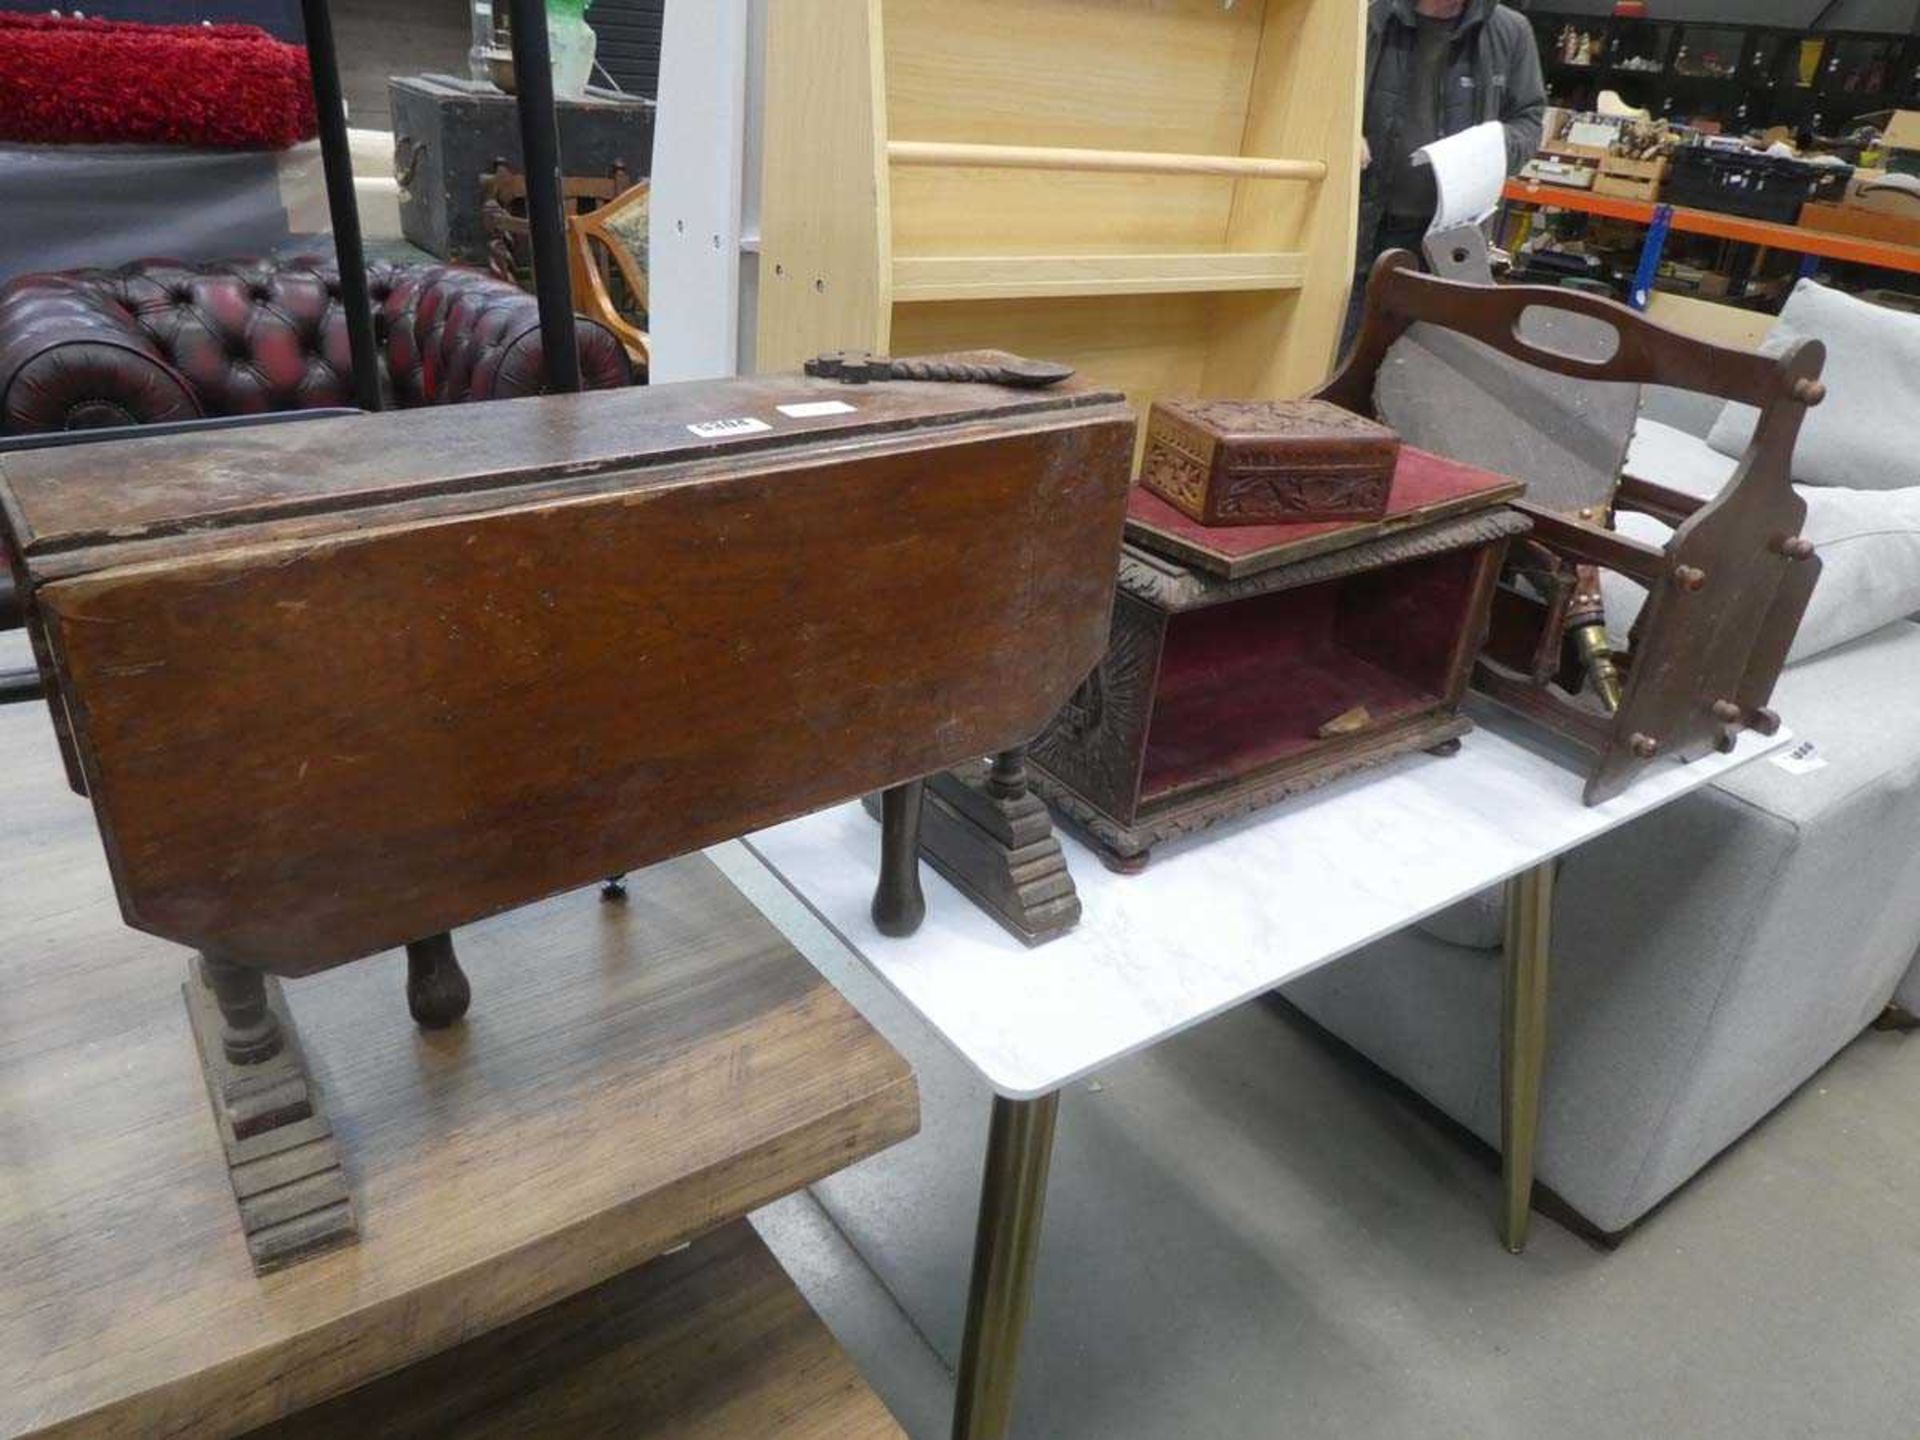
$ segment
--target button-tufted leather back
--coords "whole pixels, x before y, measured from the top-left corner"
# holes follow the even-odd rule
[[[20,277],[0,290],[0,433],[347,405],[354,402],[349,343],[334,265],[304,258],[191,265],[152,260],[122,268]],[[538,393],[543,379],[537,304],[532,297],[481,272],[441,265],[376,264],[369,270],[384,393],[392,405],[414,406]],[[590,389],[625,385],[633,378],[622,346],[603,326],[579,320],[583,381]]]
[[[206,414],[244,414],[352,403],[351,361],[337,278],[308,261],[281,265],[263,261],[190,268],[163,263],[116,272],[84,272],[72,277],[99,290],[128,311],[141,332],[194,389]]]

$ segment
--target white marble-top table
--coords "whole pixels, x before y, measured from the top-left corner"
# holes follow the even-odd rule
[[[1059,1094],[1071,1082],[1492,886],[1509,880],[1502,1049],[1503,1241],[1516,1252],[1526,1243],[1544,1044],[1554,858],[1789,742],[1747,732],[1732,753],[1654,767],[1624,794],[1591,809],[1581,802],[1585,769],[1511,716],[1478,705],[1479,725],[1454,756],[1413,755],[1183,841],[1158,845],[1144,873],[1115,875],[1070,835],[1062,835],[1084,912],[1070,934],[1030,951],[924,864],[926,920],[911,938],[883,937],[870,920],[881,828],[853,803],[748,836],[750,850],[995,1090],[952,1432],[956,1440],[1004,1440],[1011,1422],[1014,1375],[1034,1271]]]
[[[1477,728],[1452,757],[1414,755],[1180,842],[1159,845],[1142,874],[1115,875],[1069,833],[1062,835],[1084,916],[1067,936],[1029,950],[925,865],[926,920],[912,938],[882,937],[869,917],[879,850],[879,825],[853,803],[756,833],[746,842],[759,858],[1000,1095],[1023,1100],[1046,1094],[1564,852],[1788,743],[1785,729],[1770,739],[1747,731],[1733,753],[1655,768],[1625,793],[1591,809],[1580,802],[1584,776],[1570,758],[1543,748],[1520,723],[1489,707],[1476,707]]]

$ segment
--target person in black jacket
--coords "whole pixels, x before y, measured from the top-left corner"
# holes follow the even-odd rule
[[[1349,344],[1358,325],[1367,273],[1378,254],[1394,247],[1417,250],[1434,213],[1435,197],[1431,170],[1411,163],[1412,153],[1430,142],[1487,121],[1498,121],[1505,127],[1508,174],[1518,171],[1540,142],[1545,90],[1536,42],[1528,20],[1494,0],[1373,0],[1369,3],[1363,123],[1363,149],[1355,287],[1342,348]]]

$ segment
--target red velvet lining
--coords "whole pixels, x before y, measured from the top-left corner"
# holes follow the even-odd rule
[[[1173,615],[1169,620],[1142,776],[1143,802],[1252,773],[1322,743],[1318,728],[1358,704],[1368,707],[1373,728],[1443,704],[1453,643],[1465,621],[1478,549],[1468,549],[1333,581]]]

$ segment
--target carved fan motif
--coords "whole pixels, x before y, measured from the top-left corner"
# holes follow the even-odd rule
[[[1053,776],[1124,820],[1130,819],[1134,774],[1149,717],[1163,624],[1155,612],[1122,594],[1116,600],[1108,651],[1098,666],[1030,748],[1030,758]]]

